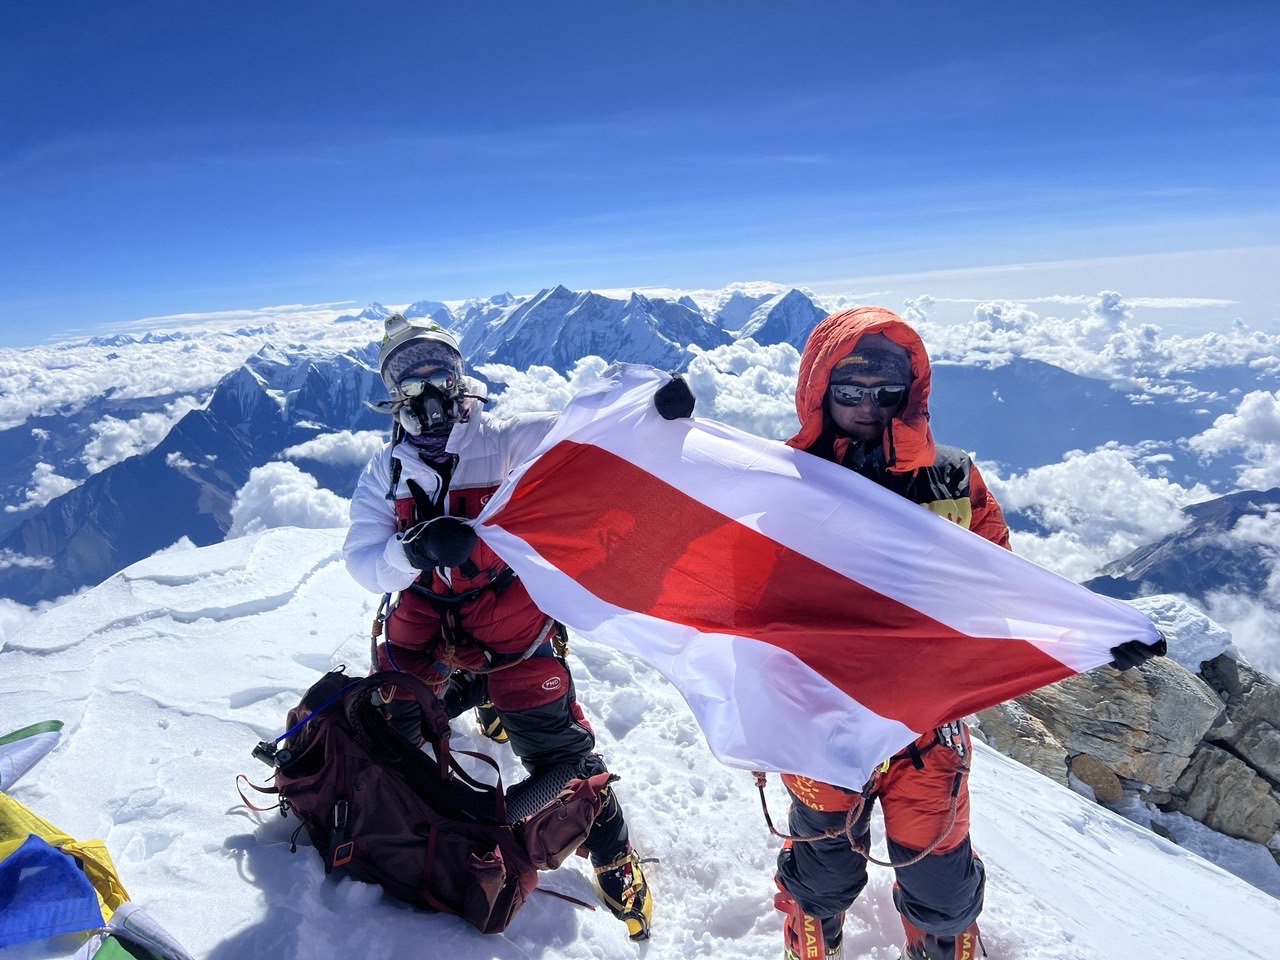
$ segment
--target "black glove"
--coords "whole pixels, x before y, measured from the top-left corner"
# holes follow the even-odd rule
[[[691,417],[697,400],[682,375],[675,375],[654,393],[654,405],[661,416],[668,421]]]
[[[487,700],[487,682],[485,674],[475,674],[456,669],[447,679],[440,694],[440,699],[448,716],[452,720],[466,711],[478,706]]]
[[[424,740],[422,728],[422,709],[416,700],[393,700],[381,707],[391,729],[414,745],[421,744]]]
[[[416,526],[407,531],[402,543],[406,557],[413,566],[421,570],[437,567],[457,567],[467,559],[476,546],[477,537],[473,528],[461,519],[446,516]]]
[[[1167,642],[1162,634],[1160,638],[1155,644],[1145,644],[1136,640],[1126,642],[1114,647],[1110,651],[1113,657],[1111,665],[1122,671],[1127,670],[1157,656],[1164,656],[1167,652]]]
[[[412,566],[420,570],[430,570],[437,565],[435,559],[427,550],[425,534],[409,540],[402,539],[401,544],[406,558]]]

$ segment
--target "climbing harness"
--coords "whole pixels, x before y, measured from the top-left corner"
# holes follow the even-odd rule
[[[791,842],[814,842],[842,836],[847,839],[851,849],[870,863],[896,869],[913,865],[932,853],[950,833],[958,817],[960,788],[971,767],[969,751],[964,742],[963,727],[959,721],[952,721],[935,729],[935,741],[921,750],[914,743],[877,766],[870,780],[857,795],[856,801],[848,812],[843,827],[833,828],[811,836],[793,836],[777,830],[769,812],[765,792],[767,773],[760,771],[753,772],[767,826],[772,835]],[[853,830],[874,801],[881,779],[893,762],[909,759],[918,770],[923,767],[923,756],[939,745],[953,751],[960,760],[951,786],[948,818],[943,828],[935,839],[915,856],[901,861],[886,861],[875,858],[870,851],[855,839]]]

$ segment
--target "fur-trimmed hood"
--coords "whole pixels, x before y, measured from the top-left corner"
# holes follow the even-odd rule
[[[824,410],[825,395],[832,371],[839,360],[848,355],[863,336],[878,332],[908,351],[913,378],[905,407],[891,422],[882,439],[890,471],[904,473],[933,464],[937,452],[929,426],[928,399],[931,387],[931,370],[924,344],[913,328],[891,311],[880,307],[866,306],[835,313],[822,320],[810,334],[801,357],[796,395],[796,406],[801,428],[787,443],[792,447],[808,450],[820,439],[828,423]]]

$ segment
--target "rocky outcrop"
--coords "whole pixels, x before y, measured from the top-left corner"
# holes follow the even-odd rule
[[[1095,798],[1099,803],[1112,804],[1120,802],[1124,794],[1124,788],[1120,778],[1098,759],[1089,754],[1079,754],[1071,759],[1069,766],[1071,775],[1090,788]]]
[[[1280,789],[1280,686],[1249,666],[1223,655],[1204,664],[1201,674],[1225,703],[1229,726],[1213,737],[1214,741],[1238,757],[1269,782],[1273,789]]]
[[[1205,682],[1169,658],[1158,658],[1132,670],[1121,672],[1106,668],[1075,676],[1019,698],[1018,703],[1064,745],[1068,755],[1089,754],[1119,777],[1140,781],[1159,791],[1170,791],[1184,772],[1197,745],[1223,713],[1223,703]]]
[[[1280,863],[1280,684],[1236,659],[1238,653],[1228,645],[1228,652],[1203,661],[1197,674],[1170,657],[1156,659],[1126,672],[1103,668],[1079,675],[980,713],[980,732],[992,746],[1026,765],[1105,804],[1117,804],[1136,791],[1144,802],[1186,815],[1225,835],[1266,845]]]
[[[979,712],[979,732],[987,742],[997,750],[1065,786],[1068,784],[1065,748],[1049,731],[1041,721],[1027,713],[1015,700]]]
[[[1173,788],[1164,808],[1181,812],[1227,835],[1269,845],[1275,853],[1280,829],[1280,735],[1280,686],[1259,672],[1225,654],[1203,663],[1201,674],[1225,706],[1225,721],[1212,729]]]
[[[1221,833],[1267,845],[1280,829],[1280,800],[1276,799],[1270,784],[1245,762],[1220,747],[1207,744],[1199,748],[1173,789],[1173,795],[1166,808],[1186,814]]]

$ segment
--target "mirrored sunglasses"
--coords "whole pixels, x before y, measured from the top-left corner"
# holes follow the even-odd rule
[[[451,396],[455,393],[458,382],[454,372],[446,370],[439,370],[423,376],[410,377],[400,380],[397,384],[397,391],[403,399],[412,399],[420,396],[430,388],[445,396]]]
[[[876,406],[883,408],[894,408],[900,405],[906,397],[909,387],[905,385],[891,384],[867,387],[850,384],[831,384],[829,389],[833,400],[842,406],[853,407],[860,405],[865,397],[869,395]]]

